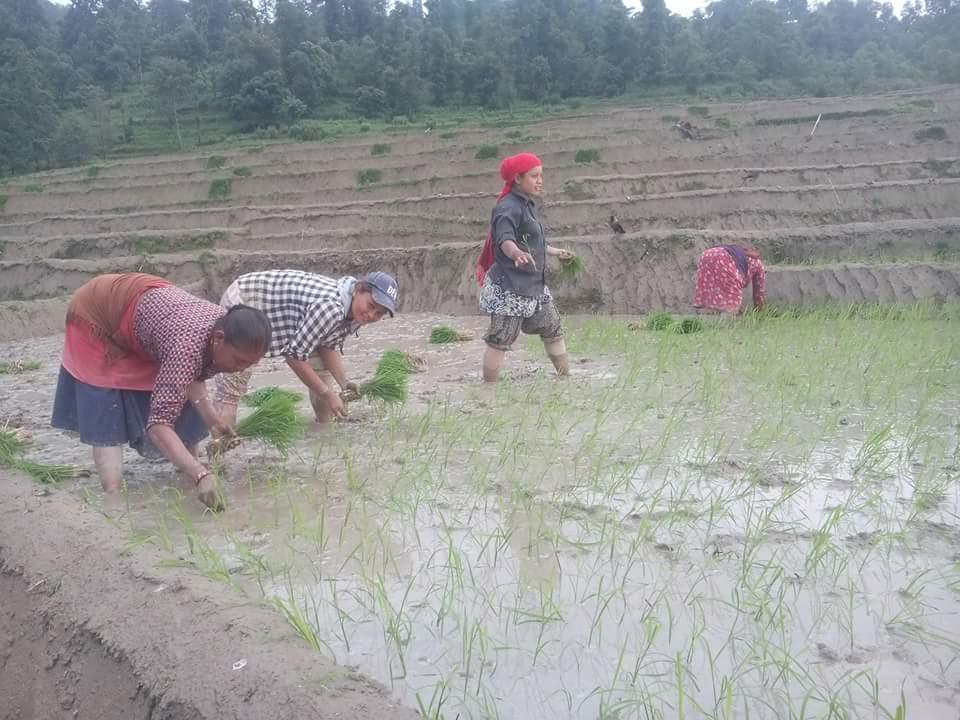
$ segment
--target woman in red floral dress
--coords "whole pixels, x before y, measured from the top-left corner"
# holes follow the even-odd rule
[[[763,307],[765,300],[765,269],[757,249],[751,245],[724,245],[710,248],[704,251],[698,262],[694,303],[694,308],[711,310],[735,314],[742,312],[742,291],[752,283],[754,308],[758,310]]]

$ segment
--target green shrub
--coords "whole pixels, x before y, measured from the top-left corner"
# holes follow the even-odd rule
[[[45,189],[42,184],[27,184],[22,188],[24,192],[37,193],[43,193]]]
[[[576,151],[575,158],[575,162],[584,164],[596,162],[599,162],[600,157],[599,151],[595,149],[580,149]]]
[[[452,139],[458,137],[460,133],[455,131],[453,132],[448,132],[441,133],[437,136],[442,139]]]
[[[8,196],[4,194],[0,194],[0,212],[2,212],[5,208],[8,201]]]
[[[733,122],[729,118],[723,117],[719,117],[714,120],[716,126],[721,128],[728,129],[733,126]]]
[[[206,165],[207,169],[219,169],[223,167],[226,163],[226,157],[218,155],[214,155],[208,157]]]
[[[919,142],[936,141],[943,141],[947,139],[947,134],[944,128],[940,126],[931,126],[914,131],[914,139]]]
[[[515,130],[510,130],[505,133],[505,136],[509,139],[516,139],[520,138],[523,134],[522,130],[514,129]]]
[[[475,155],[475,159],[481,160],[490,159],[498,157],[499,149],[497,145],[480,145]]]
[[[358,186],[364,186],[377,183],[382,180],[382,171],[379,169],[362,169],[357,172],[356,179]]]
[[[100,166],[95,165],[89,166],[86,170],[86,177],[91,179],[98,177],[103,168]]]
[[[228,198],[231,194],[232,190],[232,180],[228,178],[222,178],[211,181],[208,193],[208,199],[212,200],[216,200]]]
[[[251,168],[244,166],[234,168],[233,175],[239,177],[250,177],[253,173]]]
[[[382,155],[386,155],[392,153],[392,145],[383,143],[376,143],[371,148],[371,155],[375,156]]]

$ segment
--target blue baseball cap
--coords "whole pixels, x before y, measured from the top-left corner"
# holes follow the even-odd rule
[[[373,299],[376,303],[386,309],[390,314],[392,318],[396,310],[396,304],[399,298],[399,289],[398,284],[394,277],[385,272],[378,271],[369,273],[361,281],[370,286]]]

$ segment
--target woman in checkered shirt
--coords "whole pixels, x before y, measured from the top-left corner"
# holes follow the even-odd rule
[[[227,310],[177,288],[160,278],[140,273],[101,275],[75,291],[68,308],[63,355],[51,423],[54,427],[79,433],[80,441],[93,447],[93,457],[105,492],[112,493],[122,489],[122,444],[128,444],[143,456],[163,455],[196,483],[202,502],[216,509],[222,508],[213,477],[198,458],[198,443],[211,430],[216,435],[233,435],[232,423],[223,421],[207,398],[205,380],[218,373],[239,371],[256,363],[267,350],[271,337],[270,320],[260,311],[243,305]]]
[[[323,424],[345,414],[344,401],[333,385],[334,379],[343,391],[355,387],[348,379],[341,357],[344,340],[364,325],[379,321],[386,315],[394,316],[399,299],[398,283],[386,272],[372,272],[359,279],[349,276],[337,279],[298,270],[284,269],[249,273],[241,276],[228,287],[221,300],[221,306],[226,309],[242,303],[262,310],[271,321],[273,336],[266,357],[282,357],[300,381],[308,388],[316,419]],[[253,368],[232,374],[218,376],[216,383],[217,410],[226,418],[235,419],[239,400],[246,394]]]

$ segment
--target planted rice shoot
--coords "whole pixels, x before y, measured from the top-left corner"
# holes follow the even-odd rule
[[[560,276],[563,281],[572,281],[578,275],[584,271],[585,267],[582,259],[578,255],[574,255],[570,258],[561,258],[560,263]]]
[[[249,407],[258,408],[267,400],[276,397],[281,397],[292,403],[296,403],[302,401],[304,397],[301,393],[274,386],[267,386],[250,393],[243,398],[243,403]]]
[[[437,326],[431,329],[430,340],[431,344],[444,344],[468,341],[473,339],[472,333],[459,331],[449,326]]]
[[[235,427],[235,432],[239,437],[259,440],[274,447],[284,453],[302,436],[307,424],[297,413],[294,407],[295,403],[289,396],[277,394],[266,399],[249,415],[238,422]]]

